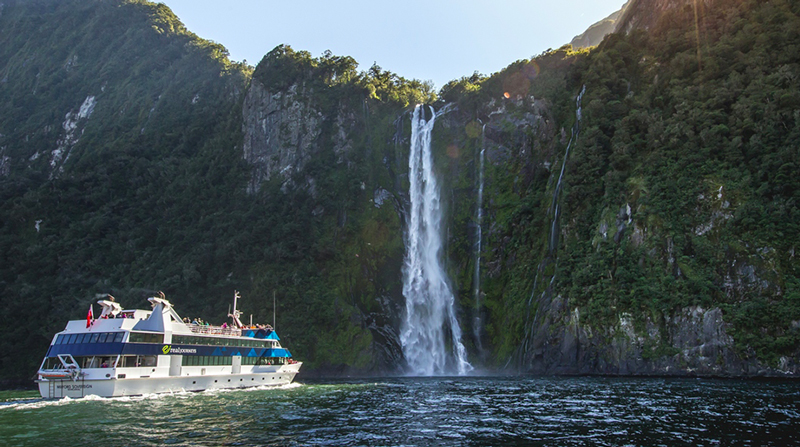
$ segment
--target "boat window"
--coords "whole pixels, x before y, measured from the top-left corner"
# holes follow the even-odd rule
[[[48,369],[61,369],[63,366],[57,357],[49,357],[47,358],[46,358],[42,368],[43,369],[47,370]]]
[[[63,344],[63,343],[65,336],[63,335],[58,335],[54,344],[58,345],[59,344]]]
[[[116,332],[115,335],[113,342],[118,343],[122,342],[124,337],[125,332]]]
[[[157,362],[157,357],[155,356],[141,356],[141,363],[140,361],[141,366],[156,366]]]
[[[98,338],[100,334],[96,333],[92,333],[91,336],[89,343],[97,343]]]
[[[142,333],[132,332],[129,338],[129,342],[134,343],[155,343],[159,344],[163,343],[163,334],[147,333]]]
[[[100,366],[100,362],[98,357],[91,356],[89,357],[83,357],[82,359],[83,361],[81,367],[84,368],[97,368]]]
[[[145,356],[139,356],[132,355],[128,356],[123,356],[123,357],[120,363],[123,367],[131,367],[146,366],[144,360]]]
[[[100,333],[97,340],[97,343],[105,343],[109,333]]]

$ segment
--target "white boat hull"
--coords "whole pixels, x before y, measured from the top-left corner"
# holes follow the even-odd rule
[[[236,374],[219,374],[129,378],[108,378],[75,380],[58,378],[37,380],[42,398],[80,398],[91,395],[103,397],[115,397],[182,392],[187,391],[199,391],[221,389],[238,389],[265,386],[277,386],[290,384],[300,369],[301,362],[288,365],[284,365],[273,372],[244,373]]]

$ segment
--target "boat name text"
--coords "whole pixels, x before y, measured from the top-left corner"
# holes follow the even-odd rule
[[[163,345],[162,351],[165,355],[170,354],[168,355],[191,354],[196,354],[198,349],[194,348],[188,348],[174,347],[170,345]]]

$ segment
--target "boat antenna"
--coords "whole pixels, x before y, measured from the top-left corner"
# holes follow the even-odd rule
[[[277,329],[276,328],[276,293],[274,289],[273,291],[273,330]]]

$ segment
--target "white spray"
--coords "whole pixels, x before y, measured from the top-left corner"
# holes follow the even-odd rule
[[[432,118],[426,123],[422,108],[418,105],[413,112],[409,165],[410,194],[411,210],[407,220],[407,230],[405,235],[406,251],[403,269],[403,294],[406,300],[406,315],[401,330],[400,340],[411,375],[429,375],[464,374],[473,368],[467,360],[466,351],[461,341],[461,331],[455,313],[455,298],[449,286],[441,261],[442,248],[440,196],[432,165],[431,136],[436,116],[435,111],[431,108]],[[452,353],[447,350],[447,338],[451,340]]]

